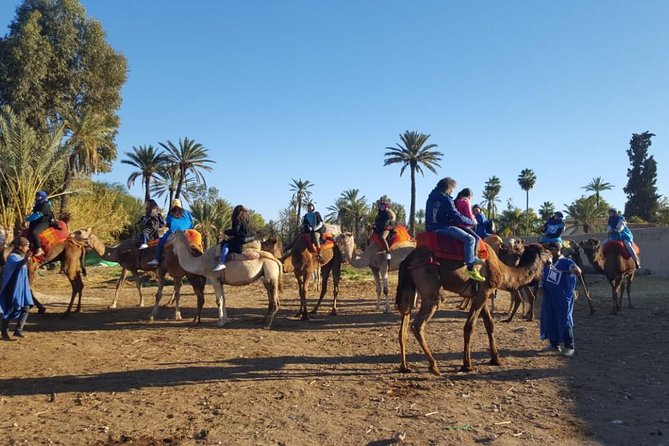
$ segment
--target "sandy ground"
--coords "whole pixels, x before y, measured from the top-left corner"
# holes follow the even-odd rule
[[[182,300],[183,320],[173,321],[173,307],[161,308],[156,322],[146,322],[151,307],[137,308],[136,291],[126,285],[117,309],[109,310],[117,268],[89,268],[82,313],[65,318],[61,315],[69,298],[69,283],[54,271],[39,278],[36,288],[49,301],[46,315],[30,314],[26,339],[0,343],[0,429],[0,443],[12,445],[390,445],[400,438],[405,445],[520,444],[577,445],[669,445],[669,358],[664,337],[669,331],[669,306],[666,292],[669,280],[650,276],[636,278],[633,293],[634,308],[612,317],[608,285],[589,275],[592,294],[598,299],[596,315],[590,316],[584,301],[579,301],[575,312],[577,352],[573,359],[537,351],[543,346],[538,337],[538,322],[496,323],[497,338],[504,364],[500,367],[489,366],[484,324],[478,323],[473,348],[477,373],[459,374],[465,313],[456,309],[460,298],[448,296],[427,330],[444,376],[432,376],[418,344],[411,337],[408,356],[415,373],[399,374],[398,315],[375,312],[372,276],[346,276],[342,281],[338,316],[329,316],[330,293],[320,314],[307,323],[291,317],[298,304],[294,277],[286,276],[282,308],[270,332],[259,326],[267,301],[261,284],[228,289],[228,309],[233,320],[224,328],[217,328],[212,289],[208,287],[204,322],[194,326],[195,300],[189,285]],[[508,305],[508,294],[498,297],[496,319]],[[156,288],[145,288],[151,302]]]

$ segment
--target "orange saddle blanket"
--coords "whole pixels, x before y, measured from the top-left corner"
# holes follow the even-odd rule
[[[61,242],[67,239],[69,234],[68,227],[66,223],[62,221],[58,221],[58,227],[50,227],[45,230],[38,235],[43,252],[48,253],[50,247],[57,243]],[[37,261],[41,261],[44,257],[40,256],[39,258],[35,257]],[[22,236],[27,237],[27,228]]]
[[[388,239],[388,246],[392,249],[393,245],[402,243],[413,240],[405,226],[396,226],[391,232]],[[377,247],[381,250],[386,249],[381,239],[380,234],[374,232],[368,240],[367,244],[375,243]]]
[[[603,245],[602,250],[605,256],[609,251],[615,250],[621,254],[625,260],[631,258],[631,254],[629,253],[622,240],[609,240]],[[638,247],[633,241],[632,243],[633,248],[637,256],[640,252]]]
[[[435,257],[448,260],[460,261],[464,261],[464,244],[452,237],[434,232],[423,232],[416,235],[417,246],[425,246],[433,253]],[[487,244],[480,241],[478,244],[478,250],[477,254],[478,258],[485,260],[489,258]]]
[[[327,232],[321,237],[325,240],[320,244],[320,251],[322,252],[333,249],[335,244],[334,239],[331,233]],[[299,237],[302,237],[309,248],[308,247],[309,252],[315,253],[317,252],[316,247],[312,242],[311,235],[310,233],[304,233]]]

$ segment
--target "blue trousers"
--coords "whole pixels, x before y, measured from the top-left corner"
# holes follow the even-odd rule
[[[447,235],[464,243],[464,251],[465,263],[468,265],[472,265],[476,259],[475,246],[477,238],[461,228],[454,226],[446,226],[433,231],[438,233]]]

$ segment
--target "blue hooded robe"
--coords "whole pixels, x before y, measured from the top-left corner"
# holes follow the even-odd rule
[[[18,318],[24,306],[34,306],[28,276],[28,270],[26,264],[26,259],[23,255],[13,252],[7,258],[2,279],[2,285],[0,289],[0,306],[5,320],[14,319]]]

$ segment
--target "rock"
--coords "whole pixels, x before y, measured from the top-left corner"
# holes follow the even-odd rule
[[[393,438],[396,443],[400,443],[404,441],[406,438],[406,433],[404,432],[396,432],[393,436]]]

